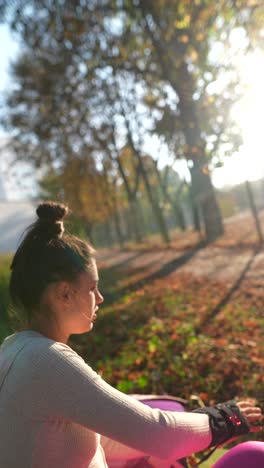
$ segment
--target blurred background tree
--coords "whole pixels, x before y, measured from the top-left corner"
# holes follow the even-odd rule
[[[153,2],[146,0],[93,0],[88,2],[64,0],[53,2],[15,0],[1,3],[2,16],[21,40],[22,52],[13,63],[13,77],[16,85],[6,99],[6,114],[2,122],[12,136],[10,143],[19,160],[25,160],[42,169],[44,183],[51,177],[57,184],[57,191],[49,194],[67,200],[85,222],[87,234],[91,237],[94,225],[113,222],[118,240],[122,245],[125,230],[132,232],[135,240],[140,241],[144,237],[143,207],[147,201],[159,232],[166,243],[170,240],[165,205],[170,205],[176,224],[183,230],[186,226],[186,214],[183,210],[187,187],[195,229],[205,229],[206,240],[210,241],[223,233],[222,219],[210,175],[210,168],[222,164],[223,159],[239,148],[241,141],[238,126],[230,119],[230,109],[241,94],[238,72],[232,64],[229,39],[234,28],[241,27],[248,38],[245,53],[259,40],[258,34],[263,20],[263,8],[259,2],[252,1],[160,0]],[[160,171],[158,149],[162,153],[186,161],[190,172],[190,185],[180,184],[176,190],[167,185],[168,170]],[[226,51],[226,61],[219,63],[217,57],[217,46]]]

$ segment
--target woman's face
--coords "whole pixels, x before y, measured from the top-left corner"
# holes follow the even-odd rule
[[[50,311],[50,313],[41,313],[33,318],[30,323],[30,329],[36,330],[49,338],[66,344],[71,334],[81,334],[92,330],[93,324],[97,317],[98,306],[104,300],[98,289],[98,274],[95,261],[92,261],[88,272],[81,273],[75,282],[69,283],[64,281],[52,284],[46,289],[42,305],[42,311]]]
[[[71,296],[71,305],[72,315],[75,325],[81,328],[81,333],[89,331],[93,328],[93,324],[97,317],[97,313],[99,306],[104,300],[98,288],[98,274],[96,264],[97,263],[93,262],[89,271],[80,274],[77,281],[72,285]]]

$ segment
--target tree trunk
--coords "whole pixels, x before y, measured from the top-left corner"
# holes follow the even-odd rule
[[[167,187],[162,180],[161,175],[156,163],[154,161],[154,169],[156,176],[157,179],[160,185],[163,196],[165,201],[169,203],[171,207],[175,217],[176,223],[183,231],[186,230],[186,224],[183,211],[179,203],[173,201],[167,189]]]
[[[113,219],[116,235],[120,248],[123,248],[124,244],[124,240],[123,233],[121,227],[121,222],[119,213],[116,209],[113,214]]]
[[[194,197],[194,201],[199,213],[199,209],[201,210],[205,231],[207,241],[212,241],[224,233],[224,231],[221,214],[216,198],[214,189],[210,178],[208,174],[203,172],[204,163],[203,158],[195,159],[193,167],[191,170],[192,184]]]
[[[154,194],[148,178],[147,172],[145,170],[141,157],[137,152],[136,154],[137,158],[138,158],[140,170],[147,194],[149,201],[151,205],[158,224],[159,228],[162,238],[165,243],[169,243],[170,241],[169,233],[165,221],[163,214],[156,196]]]
[[[142,243],[144,236],[142,228],[142,224],[140,220],[140,215],[139,211],[138,202],[135,198],[135,200],[131,199],[129,203],[127,208],[123,210],[122,215],[122,222],[124,226],[124,240],[132,240],[138,243]]]
[[[131,198],[130,197],[128,201],[129,201],[129,206],[132,224],[133,234],[133,236],[136,242],[141,243],[142,243],[143,237],[142,231],[140,225],[138,203],[135,197]]]
[[[148,176],[143,164],[142,157],[140,153],[137,149],[134,144],[133,138],[129,122],[125,111],[122,108],[122,114],[124,118],[127,130],[127,135],[128,143],[133,152],[134,155],[137,159],[139,172],[143,180],[148,198],[157,222],[159,227],[160,233],[165,243],[169,243],[170,241],[168,230],[165,221],[162,211],[160,207],[156,196],[155,196],[149,181]]]
[[[223,227],[221,215],[209,174],[202,173],[203,165],[200,161],[205,158],[205,143],[202,137],[202,132],[199,123],[199,115],[196,102],[193,98],[195,90],[195,76],[188,71],[187,62],[183,59],[177,68],[175,62],[171,62],[169,53],[166,54],[162,46],[163,42],[157,38],[150,26],[148,20],[149,13],[155,18],[155,13],[152,1],[145,2],[141,1],[140,5],[146,20],[146,30],[151,39],[159,60],[159,62],[164,79],[168,81],[175,91],[179,98],[179,104],[180,116],[183,127],[182,130],[184,134],[186,145],[188,149],[185,151],[186,159],[193,161],[194,165],[191,171],[194,190],[195,203],[200,205],[206,232],[207,241],[209,241],[223,234]]]
[[[192,215],[193,227],[195,231],[201,232],[201,225],[199,211],[197,204],[195,202],[195,197],[193,192],[193,188],[192,184],[190,184],[189,189],[189,196],[191,211]]]
[[[124,212],[123,215],[124,221],[126,228],[125,239],[130,240],[132,240],[138,243],[142,243],[143,237],[142,228],[141,230],[139,215],[138,206],[138,202],[135,200],[131,200],[128,207]]]
[[[94,228],[93,224],[84,219],[84,223],[85,231],[89,240],[90,243],[91,241],[91,244],[96,245],[94,244],[93,233],[93,228]]]
[[[119,172],[123,180],[126,194],[130,210],[131,215],[133,219],[133,229],[136,242],[141,243],[142,241],[142,233],[140,228],[140,224],[138,214],[136,197],[136,193],[133,193],[126,176],[125,171],[122,165],[121,161],[119,157],[116,158]]]
[[[172,207],[175,217],[177,223],[181,230],[184,231],[186,230],[186,224],[185,220],[184,213],[181,206],[179,204],[172,202],[172,201],[169,196],[168,200],[170,203]]]
[[[134,225],[131,214],[131,210],[129,208],[123,211],[123,219],[125,235],[125,239],[128,241],[133,240],[131,239],[135,240]]]
[[[193,166],[190,170],[191,174],[194,202],[197,207],[201,212],[205,228],[206,237],[207,241],[211,241],[224,233],[221,213],[216,198],[214,188],[212,184],[210,176],[207,170],[207,160],[205,156],[205,143],[202,137],[202,133],[199,124],[199,120],[195,102],[193,99],[194,87],[193,78],[189,72],[186,63],[183,63],[180,68],[179,79],[176,89],[179,97],[179,105],[183,126],[187,149],[186,150],[186,158],[193,160]]]
[[[168,230],[165,221],[162,211],[160,207],[157,199],[153,192],[152,188],[150,184],[146,170],[145,170],[141,155],[139,153],[134,146],[131,135],[129,132],[129,126],[128,128],[128,139],[132,150],[138,161],[140,174],[143,180],[148,198],[160,230],[161,235],[165,243],[169,243],[170,241]]]
[[[112,228],[111,223],[109,220],[104,223],[104,233],[105,241],[107,246],[110,247],[112,246],[114,242],[112,232]]]
[[[251,211],[255,222],[256,229],[258,236],[259,243],[262,243],[263,241],[263,235],[259,218],[256,205],[255,202],[253,192],[250,184],[248,180],[247,180],[245,184],[250,206]]]

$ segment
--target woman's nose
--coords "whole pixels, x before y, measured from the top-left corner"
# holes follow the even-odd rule
[[[96,298],[96,302],[100,304],[101,303],[104,301],[104,298],[100,292],[101,291],[97,291]]]

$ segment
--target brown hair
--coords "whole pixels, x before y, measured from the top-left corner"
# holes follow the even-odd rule
[[[30,321],[33,312],[40,304],[42,295],[49,284],[60,280],[73,281],[77,280],[79,273],[88,271],[95,253],[94,249],[86,242],[75,236],[68,234],[64,234],[63,218],[68,214],[68,207],[62,204],[53,202],[44,202],[38,206],[36,212],[38,216],[37,221],[28,227],[24,237],[15,254],[11,265],[10,292],[12,302],[16,309],[23,310],[26,315],[27,321]]]

